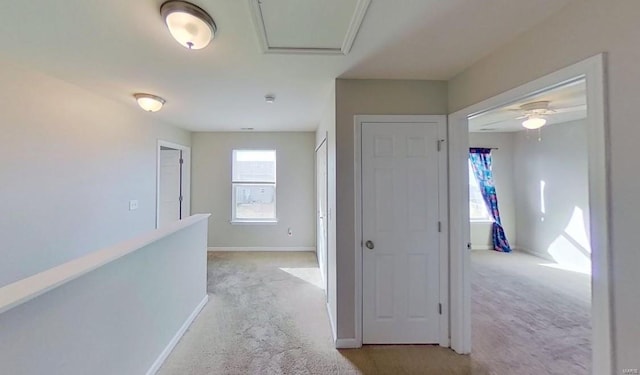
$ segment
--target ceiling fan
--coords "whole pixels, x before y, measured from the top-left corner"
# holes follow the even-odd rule
[[[524,114],[521,116],[516,118],[517,120],[526,119],[522,122],[522,126],[528,129],[536,129],[540,128],[546,124],[547,122],[546,116],[552,115],[557,112],[557,111],[549,107],[550,101],[537,101],[535,102],[528,103],[521,105],[519,109],[513,109],[516,111],[522,111]]]
[[[539,100],[522,104],[517,104],[510,107],[505,107],[495,114],[493,118],[487,117],[488,122],[478,121],[479,131],[495,131],[501,128],[499,124],[511,124],[513,119],[521,121],[521,125],[527,129],[539,129],[550,122],[555,115],[561,120],[568,118],[559,115],[577,112],[586,112],[586,104],[581,103],[576,105],[563,106],[553,105],[551,100]],[[512,117],[506,112],[516,112],[518,117]]]
[[[522,126],[528,129],[538,129],[545,125],[548,117],[555,114],[582,111],[586,111],[586,105],[580,105],[557,108],[550,108],[551,101],[536,101],[534,102],[526,103],[519,106],[519,108],[509,110],[513,111],[520,112],[523,114],[515,119],[519,120],[524,119]]]

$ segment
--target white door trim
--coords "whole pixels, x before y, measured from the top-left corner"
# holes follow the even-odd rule
[[[605,55],[599,54],[456,112],[449,116],[450,203],[451,289],[451,346],[457,353],[471,353],[471,306],[470,257],[465,245],[469,242],[468,215],[468,173],[467,169],[468,147],[468,119],[474,116],[487,111],[550,89],[580,78],[585,78],[587,87],[587,115],[589,166],[589,197],[591,226],[592,274],[598,277],[592,279],[592,290],[593,374],[613,374],[613,342],[610,270],[610,228],[611,222],[610,205],[609,144],[605,86]]]
[[[318,239],[322,234],[318,232],[319,223],[318,213],[319,209],[318,204],[318,200],[320,193],[317,189],[318,185],[319,170],[318,169],[318,152],[321,147],[325,146],[325,158],[324,162],[325,170],[325,204],[328,204],[328,151],[327,132],[325,136],[316,148],[314,152],[315,160],[315,168],[316,206],[316,256],[319,264],[321,263],[320,254],[321,249],[318,245]],[[328,256],[329,258],[328,249],[328,228],[326,228],[326,236],[324,239],[324,270],[321,269],[321,275],[323,280],[326,302],[328,302],[328,272]],[[326,206],[327,212],[324,218],[326,227],[328,218],[328,210]]]
[[[348,347],[362,347],[362,326],[363,320],[362,307],[363,303],[362,296],[363,281],[362,266],[362,160],[362,124],[366,122],[399,123],[407,123],[436,122],[442,124],[446,129],[446,115],[355,115],[354,120],[354,183],[355,209],[355,298],[355,341]],[[442,134],[444,140],[439,160],[439,167],[445,174],[444,178],[440,179],[439,193],[441,198],[440,203],[440,215],[442,222],[442,231],[440,235],[440,302],[442,306],[442,313],[440,317],[440,345],[448,347],[450,343],[449,336],[449,254],[448,214],[448,195],[447,186],[448,180],[447,157],[448,153],[447,149],[446,134]]]
[[[161,152],[161,147],[165,147],[183,151],[182,156],[184,161],[182,169],[182,176],[183,182],[182,186],[183,202],[182,202],[184,217],[187,217],[191,215],[190,208],[191,166],[191,148],[187,146],[159,139],[158,138],[156,149],[156,215],[155,228],[159,227],[160,214],[160,172],[161,166],[160,162]]]

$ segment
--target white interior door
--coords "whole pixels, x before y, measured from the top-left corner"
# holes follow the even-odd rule
[[[327,144],[326,139],[316,151],[316,165],[317,185],[316,189],[317,195],[317,229],[316,233],[317,239],[317,256],[320,269],[323,279],[326,292],[328,277],[327,273],[328,257],[328,236],[327,223],[328,217],[327,200]]]
[[[362,123],[362,165],[363,301],[363,344],[386,343],[438,343],[440,324],[439,270],[440,264],[439,181],[442,173],[439,160],[439,142],[444,128],[442,123],[371,123]]]
[[[159,205],[159,227],[181,219],[181,186],[182,182],[181,169],[181,151],[173,149],[164,148],[160,150]]]

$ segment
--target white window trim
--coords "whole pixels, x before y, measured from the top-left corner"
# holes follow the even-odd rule
[[[493,223],[494,221],[491,215],[488,211],[488,207],[486,207],[486,204],[483,199],[483,203],[485,206],[485,210],[487,214],[487,217],[479,218],[474,218],[470,217],[470,222],[475,223]],[[477,179],[475,176],[471,171],[472,166],[470,161],[468,162],[469,174],[471,180],[472,176],[476,182],[478,186],[478,191],[479,189],[479,182],[478,184]],[[470,179],[469,184],[469,189],[471,189],[472,184]],[[469,204],[471,204],[471,197],[469,200]]]
[[[233,225],[273,225],[278,223],[277,212],[277,150],[273,149],[233,149],[232,152],[231,184],[232,196],[231,206],[232,206],[230,223]],[[273,185],[274,191],[274,217],[270,218],[266,218],[240,219],[236,217],[236,192],[235,185]],[[275,177],[274,181],[235,181],[233,171],[236,158],[235,155],[239,151],[273,151],[276,156]]]
[[[230,222],[233,224],[275,224],[278,222],[277,213],[277,184],[270,182],[236,182],[232,181],[231,185],[232,189],[232,218]],[[253,219],[238,219],[236,216],[236,192],[235,185],[273,185],[274,191],[274,217],[261,219],[257,218]]]

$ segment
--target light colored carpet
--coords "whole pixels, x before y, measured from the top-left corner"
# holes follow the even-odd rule
[[[320,276],[313,253],[271,253],[209,253],[208,287],[210,301],[182,339],[159,372],[160,375],[238,374],[422,374],[426,375],[463,374],[483,375],[584,373],[570,371],[574,367],[566,367],[567,371],[553,372],[547,361],[563,365],[560,361],[544,358],[545,350],[522,353],[529,344],[538,344],[551,335],[553,324],[536,333],[515,318],[506,316],[509,310],[498,298],[513,298],[506,286],[515,283],[517,296],[529,285],[516,284],[521,275],[500,276],[500,267],[492,267],[490,260],[477,262],[474,291],[481,300],[486,300],[501,312],[496,315],[515,327],[505,329],[502,325],[485,317],[496,312],[491,309],[474,309],[474,352],[473,356],[461,356],[448,349],[432,346],[368,346],[360,350],[334,350],[325,308],[325,296],[320,287]],[[526,311],[532,312],[538,304],[530,298],[524,298]],[[496,293],[490,291],[494,283],[502,285]],[[566,352],[554,354],[556,358],[563,357]],[[496,297],[489,299],[485,294],[490,292]],[[516,309],[520,317],[528,316]]]
[[[474,362],[492,369],[494,374],[563,374],[586,375],[591,373],[590,276],[545,266],[549,261],[523,253],[515,252],[508,254],[491,251],[473,251],[472,256],[473,279],[472,284],[472,358]]]

